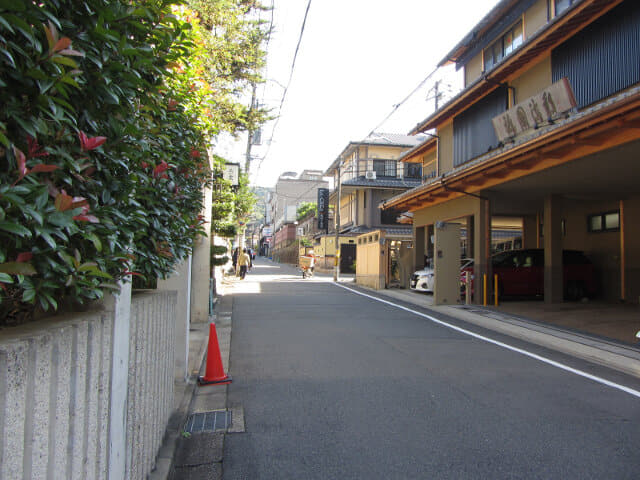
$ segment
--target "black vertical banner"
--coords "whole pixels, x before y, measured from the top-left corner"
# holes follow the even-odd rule
[[[317,205],[317,209],[318,229],[322,231],[323,230],[328,234],[329,220],[328,222],[329,206],[329,189],[325,188],[318,188]]]

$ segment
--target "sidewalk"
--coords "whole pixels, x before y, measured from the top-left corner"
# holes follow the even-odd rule
[[[197,386],[197,377],[205,374],[205,362],[209,337],[209,323],[191,324],[189,335],[189,356],[188,363],[189,377],[187,382],[176,382],[175,397],[175,411],[168,424],[163,444],[158,454],[156,468],[149,477],[150,480],[162,480],[197,479],[217,480],[222,478],[222,461],[224,434],[222,430],[204,431],[197,433],[185,433],[187,422],[193,414],[226,410],[227,385]],[[211,321],[215,323],[220,351],[225,373],[229,368],[229,355],[231,335],[231,318],[233,297],[231,293],[235,279],[225,278],[219,288],[219,294]],[[234,423],[244,426],[242,415],[234,415]]]

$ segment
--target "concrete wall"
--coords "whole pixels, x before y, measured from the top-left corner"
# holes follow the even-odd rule
[[[132,296],[129,359],[129,376],[127,406],[127,460],[126,478],[130,480],[145,479],[154,467],[156,455],[161,444],[168,420],[173,408],[174,391],[175,321],[177,296],[175,292],[165,291],[161,293],[143,293]]]
[[[118,413],[111,414],[114,311],[102,310],[39,321],[20,327],[4,330],[0,336],[0,479],[109,479],[110,418]],[[173,381],[176,292],[137,294],[131,301],[128,390],[126,408],[126,473],[119,478],[114,474],[111,478],[133,480],[146,478],[153,466],[173,404]]]
[[[3,331],[0,346],[0,479],[44,479],[51,478],[70,479],[107,479],[108,463],[108,443],[111,337],[112,324],[108,314],[99,312],[67,317],[63,320],[35,322],[26,326]]]

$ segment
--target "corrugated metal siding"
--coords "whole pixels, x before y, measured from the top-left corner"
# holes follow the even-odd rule
[[[584,107],[640,82],[640,3],[635,0],[628,0],[554,50],[552,54],[552,76],[554,82],[566,76],[572,85],[579,109]]]
[[[454,166],[456,167],[486,152],[493,147],[497,146],[498,142],[492,122],[493,118],[506,110],[508,97],[506,88],[501,87],[456,117],[453,122],[454,150]]]

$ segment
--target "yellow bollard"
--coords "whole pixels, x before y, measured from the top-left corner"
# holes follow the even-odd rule
[[[487,306],[488,305],[487,298],[487,293],[488,295],[487,288],[487,274],[483,274],[483,306]]]
[[[499,304],[499,298],[498,279],[498,275],[494,273],[494,306],[498,306]]]

